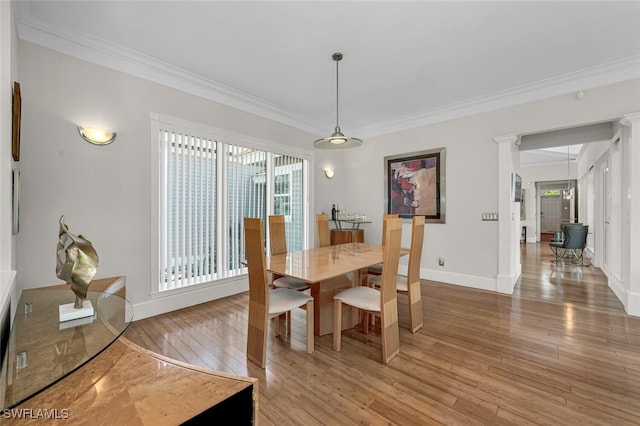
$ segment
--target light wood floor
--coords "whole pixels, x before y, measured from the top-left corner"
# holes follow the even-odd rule
[[[425,325],[419,333],[412,335],[407,329],[406,299],[400,296],[401,354],[387,366],[380,363],[380,338],[374,332],[367,335],[354,330],[344,332],[342,353],[332,351],[332,335],[316,338],[315,351],[311,356],[305,352],[304,311],[294,313],[291,336],[268,337],[268,367],[263,371],[245,360],[248,296],[242,294],[133,323],[125,335],[138,344],[167,356],[201,366],[259,378],[259,421],[261,425],[368,424],[424,425],[445,423],[458,425],[485,424],[621,425],[640,424],[640,318],[626,315],[621,304],[607,287],[604,275],[594,267],[554,266],[548,244],[521,244],[523,256],[522,278],[511,296],[428,281],[421,282]]]

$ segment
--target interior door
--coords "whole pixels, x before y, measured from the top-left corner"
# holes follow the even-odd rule
[[[561,200],[560,195],[549,195],[547,196],[542,196],[540,204],[541,208],[540,216],[541,218],[541,233],[552,233],[560,230],[561,216]]]

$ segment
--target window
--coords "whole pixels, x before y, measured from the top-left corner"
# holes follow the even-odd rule
[[[290,214],[289,201],[290,203],[290,175],[288,174],[275,175],[274,205],[274,214],[278,215],[282,215],[289,216]]]
[[[306,246],[307,212],[307,159],[262,149],[239,136],[217,137],[214,131],[203,131],[193,124],[190,128],[180,121],[178,126],[169,119],[153,121],[157,129],[154,151],[158,156],[157,170],[154,169],[158,184],[157,199],[158,223],[157,234],[157,287],[152,291],[159,292],[210,282],[247,273],[242,263],[244,256],[243,217],[261,217],[265,222],[268,214],[283,214],[286,218],[287,243],[290,250],[300,250]]]
[[[287,247],[288,251],[296,251],[305,248],[304,244],[303,231],[305,229],[304,218],[306,217],[304,211],[304,195],[306,194],[304,174],[306,165],[305,161],[299,157],[284,155],[276,155],[274,158],[274,190],[273,200],[274,208],[273,210],[274,214],[281,214],[285,216],[285,228]]]
[[[211,279],[215,276],[217,268],[215,253],[216,241],[216,202],[217,198],[216,169],[216,141],[167,130],[159,130],[161,179],[160,184],[160,236],[159,255],[161,290],[166,290],[170,283],[180,283],[180,286],[197,283],[201,280]]]

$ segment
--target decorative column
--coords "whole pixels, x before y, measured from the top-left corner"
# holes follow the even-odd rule
[[[628,193],[622,195],[627,197],[627,208],[623,210],[626,216],[623,220],[623,233],[628,232],[628,237],[623,245],[628,245],[628,254],[623,261],[623,273],[624,287],[628,292],[627,303],[625,303],[627,314],[640,316],[640,263],[637,259],[640,259],[640,166],[640,119],[640,112],[626,115],[619,122],[628,128],[628,152],[625,160],[627,164],[627,185]],[[627,247],[622,247],[624,252]]]
[[[514,224],[515,219],[514,204],[511,200],[511,175],[514,171],[513,162],[514,151],[517,151],[517,143],[520,137],[515,134],[493,137],[498,146],[498,264],[498,273],[496,281],[496,291],[501,293],[512,294],[516,283],[520,275],[521,266],[520,262],[519,233]]]

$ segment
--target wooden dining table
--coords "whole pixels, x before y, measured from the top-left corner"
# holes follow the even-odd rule
[[[311,283],[311,294],[314,299],[314,331],[316,335],[325,335],[333,332],[333,296],[342,290],[357,285],[367,285],[367,267],[383,262],[383,245],[354,242],[343,244],[285,253],[266,258],[267,270],[274,274],[292,277]],[[342,330],[352,328],[359,322],[357,310],[350,308],[343,311]]]

